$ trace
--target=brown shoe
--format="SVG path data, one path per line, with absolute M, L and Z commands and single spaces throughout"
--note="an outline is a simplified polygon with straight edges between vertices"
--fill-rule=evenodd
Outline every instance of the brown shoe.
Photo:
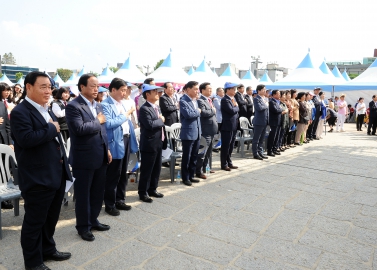
M 229 171 L 230 171 L 232 170 L 228 167 L 223 167 L 222 170 Z
M 230 167 L 229 165 L 229 168 L 234 169 L 238 169 L 238 166 L 231 165 Z
M 207 179 L 206 175 L 202 174 L 196 174 L 196 177 L 203 179 Z
M 215 171 L 211 170 L 210 171 L 211 174 L 215 173 Z

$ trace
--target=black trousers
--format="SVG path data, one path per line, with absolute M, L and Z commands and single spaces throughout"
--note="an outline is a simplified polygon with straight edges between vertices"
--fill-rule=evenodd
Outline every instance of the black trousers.
M 279 126 L 270 126 L 271 129 L 268 137 L 267 144 L 267 151 L 268 153 L 272 152 L 276 152 L 277 150 L 279 138 L 280 132 L 281 127 Z
M 138 187 L 138 195 L 148 195 L 148 192 L 155 191 L 157 190 L 159 177 L 160 177 L 161 168 L 162 154 L 162 148 L 158 148 L 156 152 L 145 152 L 141 151 L 141 156 L 140 177 Z
M 314 121 L 312 123 L 312 131 L 310 135 L 310 138 L 316 138 L 316 132 L 318 125 L 320 117 L 320 115 L 317 116 L 316 114 Z
M 223 168 L 228 167 L 233 165 L 231 158 L 232 152 L 233 152 L 234 144 L 236 136 L 236 130 L 232 131 L 221 131 L 221 157 L 220 155 L 221 163 L 221 168 Z
M 254 125 L 254 134 L 252 142 L 252 151 L 254 156 L 256 156 L 258 154 L 263 154 L 263 148 L 266 132 L 266 130 L 267 126 Z
M 357 125 L 357 130 L 361 130 L 364 120 L 365 114 L 358 114 L 357 116 L 356 127 Z
M 198 156 L 198 154 L 200 143 L 199 139 L 195 140 L 182 140 L 182 154 L 181 171 L 182 181 L 186 181 L 194 178 Z
M 368 134 L 372 131 L 373 136 L 375 133 L 376 135 L 377 121 L 377 117 L 375 116 L 370 117 L 372 116 L 369 117 L 369 122 L 367 130 Z
M 125 155 L 123 159 L 113 159 L 111 163 L 108 166 L 106 174 L 106 180 L 104 196 L 104 200 L 106 208 L 114 208 L 116 202 L 125 203 L 125 196 L 126 188 L 128 180 L 127 172 L 129 156 L 130 156 L 129 137 L 127 136 L 123 136 L 123 140 L 125 149 Z
M 74 189 L 76 201 L 75 203 L 76 223 L 76 228 L 79 234 L 82 234 L 83 232 L 91 230 L 92 226 L 98 226 L 99 224 L 98 217 L 102 207 L 103 200 L 105 187 L 106 177 L 107 164 L 104 162 L 102 166 L 95 170 L 81 169 L 73 168 L 72 173 L 76 179 L 74 183 Z
M 42 186 L 37 186 L 27 192 L 22 192 L 22 196 L 24 200 L 24 205 L 25 213 L 21 231 L 21 244 L 24 258 L 25 266 L 30 267 L 35 267 L 43 263 L 43 255 L 52 255 L 56 250 L 56 245 L 53 237 L 56 225 L 58 221 L 65 190 L 66 179 L 62 176 L 60 189 L 56 190 L 50 190 Z
M 310 123 L 307 130 L 306 134 L 306 138 L 311 138 L 312 131 L 313 125 L 314 124 Z
M 206 140 L 207 149 L 206 152 L 203 153 L 198 155 L 198 157 L 196 167 L 196 173 L 198 174 L 205 173 L 207 165 L 212 154 L 213 142 L 213 140 L 214 136 L 210 135 L 202 135 Z

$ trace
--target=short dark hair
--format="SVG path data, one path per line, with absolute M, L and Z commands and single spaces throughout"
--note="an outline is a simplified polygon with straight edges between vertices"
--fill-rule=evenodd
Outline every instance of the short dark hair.
M 154 82 L 154 78 L 147 78 L 144 80 L 144 84 L 150 84 L 153 80 Z
M 245 86 L 243 84 L 239 84 L 241 85 L 238 85 L 237 89 Z
M 291 94 L 291 98 L 292 97 L 294 96 L 292 95 L 298 91 L 296 89 L 292 89 L 290 90 L 289 90 Z
M 0 82 L 0 95 L 1 93 L 1 92 L 6 91 L 4 90 L 8 89 L 9 85 L 8 84 L 4 82 Z
M 38 77 L 45 77 L 49 78 L 48 75 L 42 72 L 37 71 L 33 71 L 29 73 L 28 73 L 25 78 L 24 83 L 25 89 L 26 91 L 26 85 L 29 84 L 34 85 Z
M 302 98 L 302 96 L 305 96 L 305 92 L 299 92 L 296 99 L 298 100 Z
M 167 89 L 167 84 L 170 84 L 168 83 L 173 84 L 172 82 L 165 82 L 162 87 L 165 89 Z
M 224 90 L 223 89 L 222 87 L 218 87 L 216 90 L 216 95 L 220 90 Z
M 376 96 L 377 95 L 373 95 L 372 98 L 375 98 Z
M 265 88 L 265 85 L 263 84 L 259 84 L 256 89 L 257 93 L 258 92 Z
M 109 86 L 109 91 L 112 92 L 112 90 L 114 87 L 117 91 L 118 90 L 122 87 L 125 86 L 127 86 L 127 82 L 120 78 L 114 78 L 111 82 Z
M 320 96 L 325 93 L 322 91 L 321 92 L 320 91 L 318 95 Z
M 361 97 L 357 100 L 359 101 L 364 99 L 365 98 Z
M 279 90 L 275 89 L 276 90 L 272 90 L 271 94 L 272 96 L 276 94 Z
M 62 99 L 62 94 L 65 93 L 70 93 L 70 90 L 68 88 L 64 87 L 60 87 L 57 91 L 55 97 L 57 99 Z
M 210 83 L 209 82 L 205 82 L 201 84 L 200 84 L 199 88 L 201 94 L 203 89 L 204 91 L 209 84 L 210 86 Z
M 95 77 L 95 75 L 90 73 L 88 74 L 83 74 L 79 79 L 77 86 L 78 86 L 78 89 L 81 93 L 81 88 L 80 86 L 82 85 L 87 86 L 87 85 L 89 78 L 94 77 Z
M 194 81 L 189 81 L 185 86 L 184 85 L 185 89 L 194 87 L 195 86 L 199 84 L 198 82 Z
M 246 91 L 251 90 L 253 89 L 251 88 L 253 87 L 249 86 L 247 88 L 246 86 Z

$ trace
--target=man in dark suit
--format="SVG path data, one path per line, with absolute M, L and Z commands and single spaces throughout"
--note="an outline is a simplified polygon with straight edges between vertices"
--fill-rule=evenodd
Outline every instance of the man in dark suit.
M 370 113 L 369 114 L 369 121 L 367 130 L 367 134 L 370 135 L 376 135 L 377 121 L 377 95 L 373 95 L 372 97 L 372 101 L 369 104 Z M 372 134 L 371 132 L 372 130 Z
M 179 122 L 178 114 L 179 110 L 178 103 L 174 94 L 175 94 L 175 90 L 171 82 L 165 82 L 163 86 L 165 93 L 161 96 L 159 100 L 159 104 L 161 109 L 161 112 L 165 119 L 165 124 L 166 126 L 170 126 L 175 123 Z
M 51 95 L 51 83 L 49 77 L 41 72 L 34 71 L 26 75 L 25 82 L 26 99 L 11 111 L 11 129 L 14 142 L 16 159 L 18 163 L 19 185 L 24 202 L 25 213 L 21 233 L 21 243 L 26 269 L 49 269 L 42 261 L 51 259 L 59 261 L 69 259 L 72 254 L 57 251 L 53 237 L 60 212 L 65 190 L 66 180 L 72 180 L 60 133 L 60 127 L 53 113 L 49 112 L 47 104 Z
M 247 112 L 246 116 L 249 121 L 250 121 L 251 117 L 252 116 L 254 115 L 254 111 L 253 96 L 252 97 L 253 91 L 251 86 L 248 86 L 246 89 L 246 96 L 245 94 L 246 105 L 247 109 L 246 107 Z M 251 122 L 250 123 L 251 125 Z
M 245 90 L 244 85 L 240 84 L 237 88 L 237 91 L 234 97 L 238 105 L 239 111 L 238 115 L 240 116 L 238 117 L 247 117 L 247 102 L 245 98 L 245 94 L 244 92 Z
M 197 99 L 199 88 L 198 82 L 193 81 L 189 81 L 185 86 L 186 90 L 186 94 L 181 97 L 179 105 L 180 109 L 180 117 L 182 126 L 181 129 L 180 137 L 182 141 L 182 157 L 181 170 L 182 180 L 185 185 L 190 186 L 192 185 L 192 182 L 196 183 L 200 181 L 194 178 L 196 167 L 198 152 L 200 144 L 201 130 L 200 116 L 201 110 L 198 106 Z
M 199 87 L 201 94 L 198 100 L 198 106 L 201 110 L 200 117 L 202 136 L 205 138 L 206 142 L 207 149 L 198 155 L 196 167 L 196 176 L 203 179 L 208 178 L 205 174 L 207 165 L 212 154 L 212 150 L 213 146 L 212 144 L 214 136 L 218 131 L 218 127 L 216 119 L 216 110 L 212 102 L 211 96 L 212 94 L 212 88 L 209 82 L 204 82 Z M 210 173 L 214 173 L 214 171 L 210 169 Z
M 318 126 L 319 120 L 322 114 L 321 107 L 322 109 L 321 102 L 321 101 L 318 95 L 322 88 L 316 87 L 313 92 L 314 92 L 314 96 L 312 100 L 312 101 L 314 104 L 316 111 L 314 119 L 312 123 L 312 128 L 311 133 L 309 139 L 314 139 L 319 140 L 319 138 L 316 138 L 316 131 Z
M 139 197 L 143 202 L 152 203 L 153 201 L 152 197 L 160 198 L 165 196 L 157 191 L 159 178 L 161 169 L 162 153 L 162 149 L 166 149 L 167 145 L 167 140 L 164 128 L 164 124 L 165 118 L 159 113 L 158 108 L 155 103 L 159 100 L 158 92 L 163 91 L 161 87 L 145 84 L 142 85 L 142 93 L 143 97 L 146 101 L 141 107 L 139 112 L 140 132 L 140 149 L 141 159 L 140 176 L 138 190 Z
M 238 121 L 238 116 L 239 108 L 237 103 L 234 97 L 235 96 L 236 88 L 240 85 L 233 83 L 227 82 L 224 86 L 225 96 L 221 100 L 222 123 L 221 130 L 221 169 L 227 171 L 231 171 L 231 169 L 237 169 L 238 167 L 233 165 L 231 158 L 232 151 L 233 151 L 236 134 Z
M 254 99 L 254 110 L 255 108 L 253 122 L 254 130 L 254 134 L 252 142 L 252 150 L 254 158 L 260 160 L 269 158 L 263 154 L 263 146 L 267 127 L 269 118 L 269 106 L 268 101 L 265 97 L 266 92 L 265 85 L 261 84 L 257 86 L 257 95 Z
M 280 106 L 280 91 L 278 90 L 273 90 L 271 94 L 273 96 L 272 97 L 269 101 L 269 124 L 271 129 L 268 137 L 267 146 L 267 155 L 270 156 L 280 155 L 280 151 L 278 149 L 278 141 L 280 133 L 281 125 L 281 120 L 282 114 L 286 114 L 287 112 L 288 111 L 283 111 L 281 107 Z
M 110 226 L 100 223 L 97 219 L 101 210 L 104 196 L 106 174 L 107 166 L 112 161 L 112 157 L 108 147 L 108 140 L 105 125 L 106 119 L 103 113 L 102 106 L 94 100 L 97 96 L 99 87 L 97 78 L 92 74 L 84 74 L 79 78 L 78 87 L 80 92 L 79 96 L 70 102 L 66 108 L 66 117 L 70 135 L 71 145 L 69 157 L 69 161 L 72 167 L 73 176 L 76 178 L 74 185 L 75 196 L 76 200 L 75 208 L 76 218 L 76 229 L 83 240 L 88 241 L 94 241 L 95 238 L 91 231 L 94 230 L 102 231 L 109 230 Z

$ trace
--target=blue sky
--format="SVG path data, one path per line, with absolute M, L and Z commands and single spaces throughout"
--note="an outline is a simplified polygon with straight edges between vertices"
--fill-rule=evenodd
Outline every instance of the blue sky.
M 295 68 L 310 48 L 315 64 L 320 64 L 324 57 L 328 60 L 360 60 L 365 56 L 372 56 L 374 48 L 377 48 L 375 11 L 377 10 L 377 0 L 350 1 L 330 0 L 262 0 L 210 1 L 202 0 L 180 1 L 121 0 L 39 1 L 15 0 L 2 7 L 0 22 L 0 53 L 13 52 L 18 64 L 38 67 L 43 70 L 54 70 L 58 68 L 80 69 L 84 65 L 89 70 L 99 72 L 108 64 L 113 67 L 119 62 L 124 62 L 130 52 L 133 64 L 154 66 L 157 61 L 167 56 L 171 47 L 173 51 L 173 61 L 180 66 L 199 65 L 205 55 L 214 67 L 227 62 L 235 63 L 240 69 L 248 69 L 252 55 L 260 55 L 264 63 L 276 61 L 282 66 Z

